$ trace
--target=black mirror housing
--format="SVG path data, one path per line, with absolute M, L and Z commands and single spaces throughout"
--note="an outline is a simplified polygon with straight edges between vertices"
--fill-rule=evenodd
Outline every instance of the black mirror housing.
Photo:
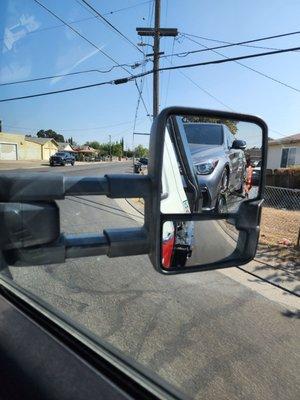
M 188 273 L 196 271 L 210 270 L 239 265 L 249 262 L 254 257 L 258 241 L 261 209 L 265 180 L 264 172 L 266 167 L 267 153 L 268 128 L 263 120 L 254 116 L 229 112 L 181 107 L 170 107 L 162 111 L 155 120 L 151 129 L 149 162 L 148 173 L 154 187 L 158 189 L 145 201 L 145 218 L 146 226 L 149 230 L 150 259 L 155 268 L 161 273 L 165 274 Z M 206 211 L 204 207 L 198 211 L 190 209 L 186 214 L 183 210 L 176 214 L 169 211 L 162 212 L 160 194 L 163 188 L 161 175 L 165 158 L 164 153 L 165 136 L 168 132 L 181 169 L 182 167 L 181 159 L 186 159 L 190 163 L 189 159 L 191 155 L 189 148 L 189 155 L 185 154 L 185 146 L 177 146 L 180 141 L 185 142 L 180 133 L 180 122 L 175 130 L 170 129 L 170 123 L 180 117 L 183 121 L 183 127 L 187 120 L 186 116 L 191 116 L 190 122 L 207 124 L 210 119 L 213 124 L 225 124 L 219 121 L 238 121 L 242 127 L 244 123 L 256 125 L 257 129 L 260 133 L 261 167 L 261 180 L 255 196 L 251 199 L 237 191 L 237 197 L 243 198 L 243 205 L 233 213 L 226 211 L 222 214 L 216 213 L 213 209 Z M 185 240 L 187 231 L 194 231 L 190 235 L 192 243 L 187 252 L 195 245 L 195 232 L 205 232 L 206 221 L 211 226 L 212 230 L 226 230 L 226 235 L 230 234 L 235 229 L 236 243 L 231 249 L 228 239 L 228 252 L 218 260 L 206 261 L 200 265 L 196 263 L 192 266 L 184 260 L 182 269 L 172 265 L 165 266 L 163 262 L 168 253 L 168 246 L 171 242 L 172 230 L 168 228 L 164 229 L 164 224 L 174 223 L 174 243 L 178 243 L 178 249 L 179 258 L 188 244 Z M 246 140 L 234 139 L 232 147 L 244 151 L 247 147 Z M 244 169 L 238 182 L 244 182 L 246 171 L 246 163 L 245 156 L 241 151 L 239 158 Z M 214 255 L 215 249 L 220 248 L 220 244 L 212 240 L 204 246 L 210 248 L 210 255 Z M 183 228 L 185 236 L 179 235 Z M 190 170 L 195 168 L 193 160 Z M 252 224 L 247 220 L 253 218 Z M 200 244 L 200 255 L 203 250 Z

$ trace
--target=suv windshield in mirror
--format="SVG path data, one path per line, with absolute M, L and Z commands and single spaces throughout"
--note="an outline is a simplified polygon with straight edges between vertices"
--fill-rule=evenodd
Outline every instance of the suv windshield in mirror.
M 215 145 L 223 145 L 223 130 L 221 124 L 210 124 L 202 123 L 204 124 L 192 123 L 185 123 L 184 126 L 187 138 L 189 144 Z

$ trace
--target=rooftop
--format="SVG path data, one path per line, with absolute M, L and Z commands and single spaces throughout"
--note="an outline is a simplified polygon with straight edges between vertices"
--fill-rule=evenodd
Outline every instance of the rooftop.
M 31 137 L 27 137 L 29 136 L 25 137 L 25 140 L 31 142 L 36 143 L 42 145 L 43 145 L 48 142 L 51 141 L 52 141 L 56 144 L 58 143 L 52 138 L 45 138 Z
M 284 137 L 280 139 L 275 139 L 277 140 L 271 139 L 269 141 L 269 145 L 283 144 L 296 143 L 300 142 L 300 133 L 299 133 L 297 134 L 296 134 Z

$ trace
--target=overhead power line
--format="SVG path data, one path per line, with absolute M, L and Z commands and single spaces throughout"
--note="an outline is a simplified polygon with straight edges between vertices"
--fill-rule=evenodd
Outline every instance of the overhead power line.
M 232 45 L 226 47 L 237 46 L 253 48 L 271 50 L 277 50 L 280 48 L 273 47 L 250 44 L 236 44 L 235 42 L 227 41 L 219 39 L 212 38 L 202 37 L 202 40 L 210 41 L 224 45 Z M 190 37 L 191 35 L 185 33 L 181 33 L 182 36 L 185 35 Z
M 144 99 L 142 94 L 142 90 L 138 85 L 136 82 L 136 80 L 133 81 L 135 81 L 135 85 L 139 94 L 139 97 L 142 102 L 143 105 L 146 112 L 147 116 L 150 116 L 150 114 L 147 107 Z M 143 78 L 146 75 L 142 75 Z
M 87 85 L 74 87 L 60 90 L 45 92 L 28 95 L 6 99 L 0 99 L 0 102 L 10 101 L 17 100 L 32 98 L 39 97 L 56 94 L 63 93 L 80 90 L 87 89 L 93 87 L 95 87 L 110 84 L 114 84 L 113 80 L 109 81 L 103 82 Z
M 172 67 L 166 67 L 160 68 L 160 72 L 161 71 L 172 69 L 175 69 L 188 68 L 200 66 L 216 64 L 220 64 L 224 63 L 231 62 L 238 60 L 256 58 L 272 55 L 290 52 L 300 50 L 300 47 L 291 47 L 293 48 L 288 48 L 277 50 L 266 52 L 251 54 L 243 56 L 231 57 L 232 58 L 214 60 L 205 62 L 201 62 L 188 64 L 177 65 Z
M 33 0 L 43 8 L 49 13 L 60 21 L 76 34 L 92 46 L 98 50 L 107 58 L 111 61 L 117 66 L 118 66 L 128 73 L 129 75 L 133 76 L 133 74 L 126 68 L 107 53 L 103 51 L 100 47 L 96 45 L 82 34 L 61 18 L 48 8 L 37 0 Z M 37 97 L 47 95 L 45 94 L 37 94 L 32 97 Z M 66 90 L 66 91 L 75 90 L 81 90 L 72 88 L 70 90 Z M 49 96 L 51 94 L 56 94 L 52 92 L 48 92 Z M 95 85 L 97 86 L 102 85 L 102 83 L 98 84 Z M 29 98 L 26 96 L 22 96 L 22 98 Z M 86 88 L 88 87 L 81 87 L 81 89 Z M 103 83 L 103 84 L 107 84 L 110 82 L 105 82 L 107 83 Z M 62 92 L 58 91 L 56 93 L 60 93 Z
M 129 43 L 137 50 L 141 53 L 143 54 L 143 51 L 132 41 L 125 35 L 115 26 L 109 21 L 96 9 L 87 1 L 85 0 L 81 0 L 87 7 L 95 13 L 98 19 L 100 18 L 103 21 L 112 29 L 116 32 L 124 39 Z
M 300 34 L 300 31 L 295 31 L 293 32 L 285 33 L 272 36 L 258 38 L 245 41 L 235 42 L 226 42 L 227 44 L 219 46 L 217 46 L 205 49 L 199 49 L 171 54 L 162 55 L 161 58 L 172 56 L 179 56 L 184 57 L 188 55 L 198 53 L 205 52 L 211 50 L 216 50 L 224 48 L 232 47 L 237 46 L 243 46 L 247 44 L 277 38 L 289 36 L 296 35 Z M 181 33 L 182 36 L 187 37 L 194 37 L 206 40 L 212 40 L 210 41 L 220 42 L 219 40 L 211 39 L 204 37 L 185 33 Z M 274 50 L 280 50 L 282 49 L 264 47 L 260 47 L 256 46 L 258 48 L 262 48 Z
M 0 83 L 0 86 L 6 86 L 24 83 L 34 82 L 36 81 L 47 80 L 56 78 L 69 76 L 81 74 L 91 73 L 95 72 L 100 73 L 107 73 L 111 72 L 114 68 L 118 68 L 119 66 L 112 66 L 112 67 L 106 70 L 92 69 L 80 71 L 54 75 L 29 79 L 25 80 L 14 81 L 2 83 Z M 131 65 L 127 64 L 123 64 L 119 67 L 128 66 L 126 67 L 131 67 Z
M 300 90 L 284 82 L 258 70 L 251 67 L 238 61 L 233 61 L 237 64 L 262 76 L 286 87 L 295 91 L 300 92 Z M 214 53 L 223 57 L 226 59 L 229 59 L 229 57 L 218 51 L 213 50 L 208 48 L 208 47 L 201 43 L 192 39 L 187 37 L 187 39 L 197 44 L 198 44 L 208 50 L 210 50 Z
M 145 4 L 149 4 L 152 3 L 153 5 L 153 0 L 148 0 L 133 5 L 114 10 L 109 11 L 103 14 L 105 16 L 112 15 L 116 13 L 128 10 Z M 26 36 L 29 35 L 38 33 L 49 30 L 60 28 L 65 26 L 65 24 L 60 24 L 58 25 L 52 26 L 34 30 L 35 31 L 30 31 L 26 32 Z M 70 21 L 67 22 L 70 24 L 75 24 L 86 21 L 95 19 L 97 17 L 93 15 L 93 16 Z M 0 38 L 1 41 L 5 39 L 5 36 Z
M 126 68 L 121 66 L 121 64 L 116 61 L 116 60 L 94 43 L 91 41 L 65 21 L 52 11 L 39 1 L 38 0 L 34 0 L 34 2 L 44 9 L 53 16 L 65 25 L 72 31 L 81 38 L 95 48 L 102 54 L 116 65 L 120 67 L 128 73 L 130 73 Z
M 132 124 L 132 120 L 128 121 L 120 122 L 120 123 L 102 126 L 95 127 L 75 128 L 55 128 L 56 130 L 61 132 L 68 131 L 82 131 L 95 130 L 106 129 L 119 126 Z M 12 128 L 18 129 L 27 130 L 31 131 L 40 129 L 42 127 L 24 127 L 7 124 L 2 124 L 7 127 Z M 136 119 L 138 121 L 146 119 L 143 117 L 141 117 Z
M 114 84 L 116 85 L 123 84 L 140 77 L 152 74 L 154 70 L 149 70 L 142 73 L 108 81 L 102 82 L 76 87 L 66 89 L 40 93 L 12 98 L 0 99 L 0 102 L 4 102 L 24 99 L 62 93 L 79 90 L 110 84 Z M 238 60 L 245 59 L 257 58 L 266 56 L 291 52 L 296 50 L 300 50 L 300 47 L 295 47 L 268 52 L 252 54 L 224 59 L 225 58 L 216 60 L 197 63 L 179 65 L 159 68 L 158 71 L 164 71 L 190 68 L 209 65 L 216 65 L 231 62 Z M 300 90 L 296 89 L 299 92 Z
M 111 61 L 117 66 L 118 66 L 128 73 L 129 75 L 133 76 L 133 74 L 126 68 L 107 53 L 103 51 L 100 47 L 96 45 L 82 34 L 65 21 L 44 5 L 37 0 L 33 0 L 43 8 L 49 13 L 60 21 L 76 34 L 92 46 L 98 50 L 107 58 Z M 102 86 L 100 85 L 111 84 L 115 82 L 113 81 L 107 81 L 107 82 L 95 84 L 91 86 L 87 85 L 75 88 L 66 89 L 62 91 L 56 91 L 40 93 L 34 95 L 31 97 L 37 97 L 66 92 L 69 91 L 80 90 L 85 89 L 89 87 Z M 26 96 L 21 96 L 21 98 L 14 98 L 14 100 L 21 99 L 25 99 L 30 97 Z M 142 99 L 144 106 L 145 106 L 144 102 Z M 138 86 L 137 89 L 138 91 Z

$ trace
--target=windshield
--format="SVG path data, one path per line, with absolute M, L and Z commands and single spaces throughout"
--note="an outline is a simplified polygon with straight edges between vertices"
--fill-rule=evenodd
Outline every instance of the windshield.
M 184 126 L 187 138 L 189 144 L 212 145 L 223 145 L 223 130 L 221 125 L 217 124 L 211 124 L 185 123 Z
M 6 254 L 0 249 L 0 283 L 9 282 L 29 296 L 34 304 L 43 304 L 45 317 L 57 312 L 64 321 L 62 327 L 72 322 L 74 335 L 85 327 L 80 339 L 89 335 L 98 354 L 104 349 L 127 366 L 131 365 L 140 381 L 175 388 L 179 393 L 196 400 L 262 400 L 298 398 L 296 376 L 299 369 L 296 358 L 298 305 L 291 302 L 300 286 L 297 276 L 299 255 L 299 146 L 280 143 L 285 137 L 300 131 L 299 120 L 300 96 L 299 51 L 288 51 L 261 57 L 260 53 L 299 47 L 300 34 L 293 32 L 299 24 L 300 1 L 255 1 L 105 0 L 0 0 L 0 210 L 7 202 L 2 196 L 12 195 L 12 202 L 21 209 L 29 204 L 37 207 L 37 214 L 30 220 L 28 242 L 38 228 L 46 247 L 41 250 L 38 244 L 17 248 L 18 257 L 23 257 L 24 264 L 19 265 L 8 250 Z M 139 230 L 143 240 L 145 220 L 154 221 L 153 213 L 145 216 L 145 204 L 153 202 L 148 191 L 138 192 L 131 180 L 133 175 L 147 186 L 153 177 L 148 175 L 148 159 L 153 172 L 157 166 L 152 163 L 151 145 L 157 132 L 153 121 L 159 112 L 174 105 L 238 111 L 261 116 L 267 121 L 273 142 L 268 148 L 266 200 L 262 208 L 262 222 L 257 259 L 240 267 L 209 271 L 186 274 L 162 274 L 154 270 L 148 254 L 154 242 L 146 239 L 141 247 L 133 246 L 130 235 L 121 250 L 139 254 L 120 257 L 118 243 L 113 250 L 107 232 L 117 240 L 116 230 L 125 229 Z M 246 178 L 240 162 L 203 146 L 219 146 L 223 144 L 222 126 L 217 123 L 185 123 L 188 143 L 210 154 L 198 168 L 196 178 L 202 193 L 201 200 L 213 214 L 220 199 L 227 197 L 224 188 L 236 193 L 244 200 L 248 195 L 242 191 Z M 199 246 L 199 254 L 212 252 L 216 245 L 216 232 L 231 243 L 237 230 L 231 219 L 225 232 L 218 220 L 208 223 L 204 220 L 199 231 L 211 244 L 204 249 Z M 234 123 L 235 139 L 245 139 L 251 159 L 260 160 L 262 151 L 251 130 L 241 137 Z M 86 235 L 84 248 L 89 256 L 79 257 L 73 247 L 77 235 Z M 126 189 L 126 197 L 108 196 L 115 179 L 118 183 L 117 190 Z M 191 193 L 180 193 L 182 211 L 186 212 Z M 227 59 L 256 54 L 241 65 Z M 163 207 L 170 212 L 174 209 L 172 192 Z M 48 206 L 52 213 L 47 221 L 39 212 Z M 250 47 L 229 44 L 253 40 Z M 28 189 L 34 198 L 27 201 L 22 189 Z M 217 55 L 208 49 L 227 45 Z M 0 226 L 6 226 L 9 220 L 0 214 Z M 280 38 L 262 39 L 275 34 L 289 34 Z M 91 244 L 92 238 L 102 248 L 98 252 Z M 50 193 L 46 200 L 38 198 L 43 191 Z M 289 173 L 282 172 L 281 165 L 290 166 Z M 248 223 L 244 217 L 239 224 L 246 229 Z M 160 46 L 153 47 L 156 32 Z M 12 178 L 10 187 L 1 179 Z M 173 172 L 171 167 L 165 174 L 166 180 Z M 173 163 L 170 154 L 163 164 Z M 153 52 L 157 52 L 157 64 L 153 63 Z M 23 202 L 13 199 L 17 191 Z M 84 192 L 77 193 L 79 185 L 84 185 Z M 157 85 L 153 85 L 154 76 L 160 77 Z M 178 175 L 172 186 L 179 186 Z M 15 241 L 24 232 L 19 229 Z M 216 257 L 221 249 L 217 242 Z M 202 174 L 214 168 L 215 173 Z M 153 68 L 163 69 L 154 74 Z M 238 240 L 244 241 L 243 231 Z

